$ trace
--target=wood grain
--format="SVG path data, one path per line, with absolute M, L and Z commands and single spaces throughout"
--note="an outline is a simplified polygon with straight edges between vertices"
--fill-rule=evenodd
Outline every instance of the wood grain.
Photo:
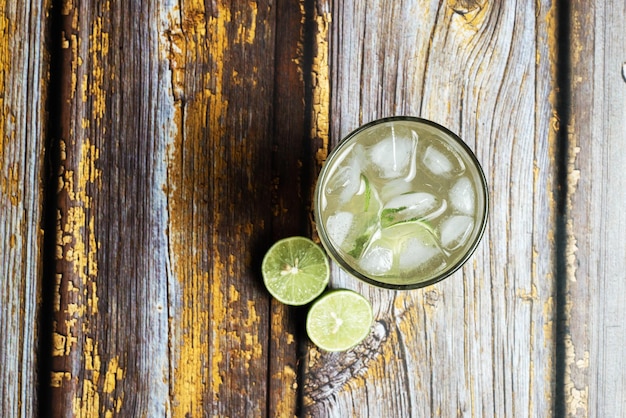
M 583 1 L 400 0 L 396 1 L 291 0 L 24 1 L 0 1 L 0 365 L 0 417 L 56 416 L 232 416 L 390 417 L 457 416 L 625 416 L 626 408 L 625 259 L 624 230 L 626 114 L 626 9 L 607 0 Z M 399 114 L 416 115 L 437 121 L 460 135 L 475 151 L 487 174 L 491 203 L 490 221 L 481 245 L 465 267 L 447 280 L 422 290 L 395 292 L 364 285 L 333 266 L 331 286 L 357 289 L 372 301 L 377 316 L 370 336 L 354 350 L 339 354 L 324 353 L 310 344 L 302 327 L 306 309 L 286 307 L 271 299 L 261 283 L 261 257 L 275 240 L 292 235 L 316 236 L 311 204 L 315 181 L 328 152 L 351 130 L 375 118 Z
M 159 64 L 158 35 L 154 11 L 134 3 L 64 2 L 58 13 L 61 41 L 59 72 L 57 177 L 57 246 L 55 268 L 56 280 L 51 355 L 51 416 L 162 415 L 168 406 L 168 282 L 171 278 L 167 254 L 165 198 L 161 182 L 165 174 L 164 159 L 156 156 L 165 149 L 163 124 L 159 122 L 158 105 L 164 93 L 163 80 L 157 75 L 164 69 Z M 154 17 L 137 26 L 139 14 Z
M 626 42 L 623 35 L 626 29 L 626 10 L 622 4 L 606 1 L 589 2 L 576 1 L 571 3 L 569 26 L 570 41 L 571 87 L 570 117 L 567 124 L 569 144 L 568 153 L 567 222 L 567 276 L 563 306 L 563 315 L 565 322 L 563 341 L 564 372 L 563 391 L 564 400 L 563 415 L 572 417 L 603 416 L 617 417 L 626 415 L 626 335 L 624 299 L 626 292 L 626 245 L 624 239 L 626 224 L 623 206 L 626 201 L 626 182 L 623 175 L 626 159 L 623 150 L 626 143 L 626 78 L 623 71 L 625 61 Z
M 308 186 L 312 181 L 311 141 L 306 128 L 311 124 L 307 118 L 307 108 L 310 101 L 310 63 L 307 59 L 311 54 L 310 32 L 311 10 L 307 9 L 304 1 L 285 0 L 276 3 L 275 83 L 274 87 L 272 151 L 272 215 L 269 227 L 272 241 L 295 235 L 310 236 L 307 207 L 311 206 Z M 272 299 L 271 306 L 270 340 L 268 349 L 269 365 L 268 408 L 267 415 L 273 417 L 292 417 L 298 415 L 301 365 L 298 359 L 301 354 L 303 337 L 303 309 L 288 307 Z
M 47 30 L 45 16 L 48 2 L 32 0 L 23 2 L 0 1 L 0 340 L 0 417 L 36 416 L 38 412 L 38 359 L 39 329 L 38 322 L 41 282 L 43 267 L 43 180 L 47 114 L 45 109 L 48 56 L 45 41 Z
M 346 354 L 326 354 L 311 348 L 307 359 L 304 398 L 306 416 L 543 416 L 553 411 L 554 359 L 554 244 L 555 132 L 553 128 L 556 54 L 555 7 L 549 2 L 445 2 L 407 1 L 390 4 L 376 1 L 356 2 L 334 1 L 332 10 L 331 61 L 331 144 L 364 122 L 394 114 L 419 115 L 443 124 L 459 134 L 474 149 L 487 174 L 492 204 L 488 228 L 482 244 L 464 269 L 442 283 L 418 291 L 391 292 L 362 285 L 335 268 L 331 285 L 358 289 L 373 301 L 378 320 L 366 343 Z
M 305 181 L 310 182 L 306 107 L 303 49 L 307 16 L 302 3 L 284 4 L 279 13 L 273 2 L 176 1 L 114 3 L 95 1 L 65 3 L 60 12 L 63 40 L 58 173 L 56 291 L 58 302 L 54 307 L 52 396 L 53 416 L 237 416 L 294 415 L 297 407 L 298 321 L 287 308 L 272 303 L 259 278 L 260 257 L 276 238 L 308 231 Z

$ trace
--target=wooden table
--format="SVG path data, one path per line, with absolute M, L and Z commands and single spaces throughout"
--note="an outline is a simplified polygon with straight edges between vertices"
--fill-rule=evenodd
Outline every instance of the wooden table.
M 626 99 L 626 9 L 622 1 L 348 0 L 153 0 L 0 0 L 0 417 L 60 416 L 235 417 L 294 416 L 332 417 L 525 416 L 626 417 Z M 304 309 L 285 307 L 270 298 L 260 280 L 260 258 L 275 240 L 295 234 L 316 237 L 311 210 L 312 193 L 321 164 L 342 136 L 366 121 L 397 114 L 423 116 L 451 128 L 474 149 L 487 174 L 492 209 L 484 239 L 468 264 L 451 278 L 421 290 L 398 292 L 370 288 L 333 267 L 332 286 L 355 289 L 371 299 L 377 317 L 370 337 L 353 351 L 340 354 L 323 353 L 310 344 L 303 329 Z

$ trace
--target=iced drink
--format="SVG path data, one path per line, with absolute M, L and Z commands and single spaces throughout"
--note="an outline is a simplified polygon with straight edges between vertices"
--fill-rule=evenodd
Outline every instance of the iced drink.
M 474 251 L 484 231 L 488 210 L 488 197 L 485 176 L 475 156 L 463 141 L 448 130 L 430 121 L 409 117 L 394 117 L 375 121 L 363 126 L 346 137 L 330 155 L 321 171 L 316 190 L 315 211 L 317 226 L 322 243 L 333 259 L 343 268 L 358 278 L 379 286 L 394 288 L 414 288 L 426 286 L 447 277 L 460 267 Z

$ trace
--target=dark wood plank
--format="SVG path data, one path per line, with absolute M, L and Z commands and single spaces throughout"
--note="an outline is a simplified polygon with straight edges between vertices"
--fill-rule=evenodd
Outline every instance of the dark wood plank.
M 394 114 L 420 115 L 445 125 L 465 139 L 481 161 L 488 177 L 492 208 L 487 232 L 480 247 L 462 271 L 441 283 L 418 291 L 392 292 L 365 286 L 335 268 L 331 286 L 354 288 L 372 299 L 377 319 L 371 336 L 360 346 L 344 354 L 325 354 L 312 347 L 307 358 L 304 394 L 305 415 L 322 417 L 439 416 L 550 416 L 553 406 L 554 374 L 554 244 L 555 132 L 550 121 L 555 113 L 556 15 L 552 2 L 429 2 L 416 0 L 399 3 L 333 1 L 331 41 L 331 143 L 335 145 L 342 136 L 366 121 Z
M 309 71 L 307 59 L 310 47 L 307 23 L 310 17 L 303 1 L 282 0 L 276 3 L 276 40 L 273 114 L 272 157 L 272 215 L 270 227 L 272 241 L 295 235 L 309 236 L 310 230 L 306 209 L 310 202 L 309 189 L 307 185 L 311 183 L 310 167 L 312 160 L 309 153 L 310 139 L 307 131 L 308 123 L 306 109 Z M 301 309 L 286 306 L 272 299 L 271 306 L 270 342 L 268 352 L 269 360 L 268 417 L 294 417 L 298 412 L 299 377 L 301 366 L 298 361 L 304 336 Z
M 48 62 L 46 43 L 48 2 L 35 0 L 19 2 L 1 0 L 0 5 L 0 340 L 0 417 L 29 417 L 38 415 L 38 385 L 39 379 L 37 353 L 40 336 L 38 322 L 41 281 L 43 266 L 43 200 L 46 127 L 47 119 L 45 108 Z
M 268 403 L 270 339 L 271 321 L 281 321 L 258 277 L 260 258 L 276 235 L 293 231 L 292 226 L 273 233 L 272 202 L 280 197 L 273 188 L 273 168 L 285 154 L 279 148 L 292 143 L 288 130 L 273 129 L 275 33 L 276 10 L 272 2 L 99 2 L 70 3 L 63 10 L 65 80 L 63 85 L 58 213 L 57 304 L 55 308 L 52 404 L 56 415 L 195 416 L 263 416 L 280 405 Z M 276 371 L 295 367 L 295 349 L 272 347 L 279 354 L 272 366 Z M 279 382 L 294 382 L 295 375 L 278 377 Z M 295 182 L 279 193 L 288 197 Z M 294 388 L 285 388 L 284 395 L 294 397 Z M 286 399 L 292 410 L 296 400 Z M 298 132 L 297 122 L 288 128 Z
M 168 259 L 166 199 L 162 182 L 166 173 L 163 154 L 168 137 L 159 116 L 160 105 L 168 91 L 159 75 L 166 69 L 159 61 L 157 11 L 132 1 L 120 4 L 93 1 L 77 3 L 64 3 L 60 10 L 62 45 L 60 62 L 59 133 L 58 167 L 56 288 L 52 345 L 51 409 L 54 416 L 161 415 L 168 407 L 169 358 L 168 347 L 168 282 L 172 280 Z
M 571 38 L 569 45 L 571 72 L 571 99 L 567 129 L 569 146 L 567 153 L 567 211 L 569 215 L 566 227 L 567 238 L 566 259 L 567 279 L 564 284 L 563 317 L 564 321 L 563 350 L 564 373 L 562 393 L 564 397 L 563 416 L 579 417 L 596 416 L 626 416 L 626 309 L 623 304 L 626 291 L 626 242 L 624 238 L 626 223 L 623 206 L 626 201 L 626 184 L 623 173 L 626 161 L 623 150 L 626 145 L 626 73 L 624 69 L 626 45 L 626 10 L 623 2 L 599 1 L 593 2 L 571 1 L 568 28 Z

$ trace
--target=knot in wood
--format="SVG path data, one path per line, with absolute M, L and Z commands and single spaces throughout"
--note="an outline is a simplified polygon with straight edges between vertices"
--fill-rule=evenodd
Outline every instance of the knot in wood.
M 478 10 L 482 8 L 483 5 L 481 1 L 477 0 L 458 0 L 456 1 L 452 1 L 450 6 L 453 11 L 458 14 L 463 16 Z
M 381 319 L 374 323 L 370 334 L 362 343 L 349 351 L 338 353 L 318 353 L 313 363 L 309 364 L 309 373 L 305 379 L 304 386 L 304 405 L 312 405 L 318 403 L 335 395 L 349 380 L 361 378 L 366 372 L 371 361 L 382 353 L 384 341 L 388 339 L 389 327 L 387 320 Z
M 426 304 L 434 307 L 438 305 L 440 297 L 440 293 L 436 290 L 429 290 L 431 291 L 427 291 L 424 295 L 424 299 Z

